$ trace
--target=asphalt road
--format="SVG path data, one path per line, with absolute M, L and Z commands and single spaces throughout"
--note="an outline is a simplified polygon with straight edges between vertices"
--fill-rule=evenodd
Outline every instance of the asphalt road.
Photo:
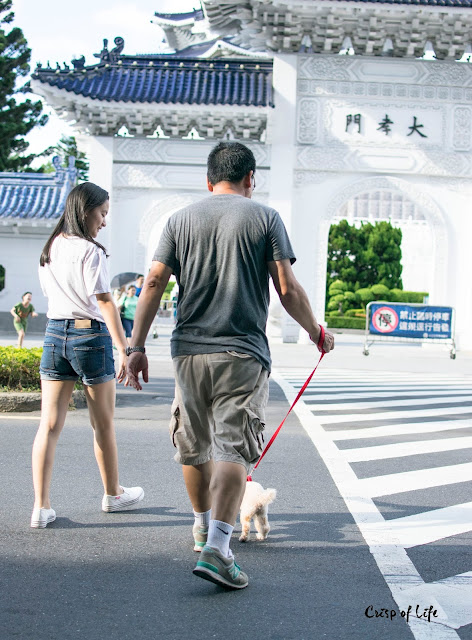
M 168 332 L 164 327 L 159 340 L 150 343 L 152 381 L 143 393 L 119 389 L 116 417 L 121 482 L 125 485 L 141 484 L 146 492 L 140 509 L 119 515 L 100 512 L 102 489 L 92 450 L 92 436 L 86 409 L 70 412 L 58 446 L 51 495 L 58 519 L 44 531 L 29 528 L 32 503 L 30 454 L 39 414 L 0 414 L 2 507 L 0 593 L 0 638 L 53 640 L 85 639 L 218 638 L 263 637 L 273 640 L 350 639 L 365 640 L 414 638 L 412 630 L 400 613 L 387 582 L 326 465 L 299 417 L 292 413 L 271 450 L 256 472 L 255 479 L 279 492 L 270 509 L 271 532 L 266 542 L 238 543 L 238 524 L 231 545 L 237 561 L 250 577 L 249 587 L 241 592 L 227 592 L 192 575 L 197 555 L 192 551 L 191 510 L 168 435 L 168 419 L 173 393 L 172 371 L 168 353 Z M 446 354 L 413 348 L 373 348 L 368 359 L 360 355 L 359 338 L 343 337 L 332 356 L 321 363 L 327 372 L 344 366 L 361 371 L 430 371 L 433 364 L 464 373 L 469 358 L 450 361 Z M 304 372 L 315 360 L 316 354 L 311 346 L 273 344 L 274 366 Z M 268 433 L 272 433 L 289 408 L 281 387 L 272 380 L 268 413 Z M 436 551 L 430 562 L 442 566 L 444 575 L 452 555 L 468 551 L 470 572 L 470 545 Z M 472 637 L 470 624 L 449 636 L 435 635 L 437 626 L 422 624 L 421 638 Z M 467 482 L 458 491 L 470 494 Z M 463 558 L 459 564 L 462 572 L 466 563 Z

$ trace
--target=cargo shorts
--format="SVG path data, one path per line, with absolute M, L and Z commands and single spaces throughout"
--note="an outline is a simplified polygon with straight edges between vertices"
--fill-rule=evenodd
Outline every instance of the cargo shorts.
M 248 470 L 259 458 L 262 452 L 265 415 L 269 392 L 269 372 L 252 356 L 234 351 L 173 357 L 173 362 L 176 381 L 176 395 L 172 408 L 170 431 L 172 442 L 178 451 L 173 458 L 182 465 L 198 465 L 212 460 L 239 463 Z

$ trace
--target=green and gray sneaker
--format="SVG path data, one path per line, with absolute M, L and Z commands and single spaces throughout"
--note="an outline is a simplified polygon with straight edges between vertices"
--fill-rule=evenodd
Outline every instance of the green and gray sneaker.
M 248 577 L 234 561 L 234 557 L 226 558 L 215 548 L 205 545 L 193 573 L 202 578 L 223 587 L 231 589 L 242 589 L 248 586 Z
M 193 535 L 195 544 L 194 545 L 194 551 L 201 552 L 206 543 L 208 534 L 208 527 L 205 527 L 198 524 L 194 524 L 193 529 Z

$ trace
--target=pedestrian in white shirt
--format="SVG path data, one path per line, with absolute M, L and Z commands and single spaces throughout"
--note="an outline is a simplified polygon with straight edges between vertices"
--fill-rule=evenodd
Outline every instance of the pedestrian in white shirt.
M 115 392 L 115 376 L 119 382 L 124 380 L 126 371 L 127 345 L 119 315 L 111 294 L 105 248 L 95 240 L 101 228 L 105 227 L 109 204 L 109 194 L 97 185 L 87 182 L 76 186 L 68 196 L 63 214 L 43 250 L 40 260 L 39 275 L 43 292 L 48 299 L 48 319 L 40 368 L 42 391 L 41 421 L 33 446 L 32 464 L 35 498 L 31 527 L 43 528 L 56 519 L 56 513 L 51 507 L 49 494 L 56 444 L 64 424 L 74 386 L 79 377 L 83 382 L 91 424 L 94 430 L 94 450 L 104 488 L 102 510 L 106 512 L 122 511 L 135 508 L 144 495 L 142 487 L 123 488 L 119 482 L 117 449 L 114 422 Z M 112 340 L 117 348 L 119 357 L 118 372 L 116 376 L 113 355 Z

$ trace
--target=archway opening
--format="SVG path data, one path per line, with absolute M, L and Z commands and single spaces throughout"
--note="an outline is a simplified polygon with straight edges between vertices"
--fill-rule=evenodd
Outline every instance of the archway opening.
M 376 299 L 409 302 L 425 302 L 434 285 L 434 232 L 424 208 L 400 190 L 384 188 L 359 191 L 341 204 L 330 221 L 331 229 L 327 264 L 326 313 L 331 319 L 330 325 L 361 329 L 365 320 L 362 310 L 369 301 Z M 366 245 L 367 234 L 370 238 Z
M 336 224 L 345 218 L 351 225 L 359 226 L 363 223 L 369 223 L 374 224 L 381 221 L 389 221 L 393 227 L 398 228 L 402 231 L 401 247 L 402 251 L 402 272 L 403 290 L 431 292 L 433 284 L 433 259 L 434 245 L 433 230 L 423 208 L 416 203 L 404 193 L 394 190 L 383 189 L 363 192 L 351 198 L 340 207 L 332 220 L 330 224 Z

